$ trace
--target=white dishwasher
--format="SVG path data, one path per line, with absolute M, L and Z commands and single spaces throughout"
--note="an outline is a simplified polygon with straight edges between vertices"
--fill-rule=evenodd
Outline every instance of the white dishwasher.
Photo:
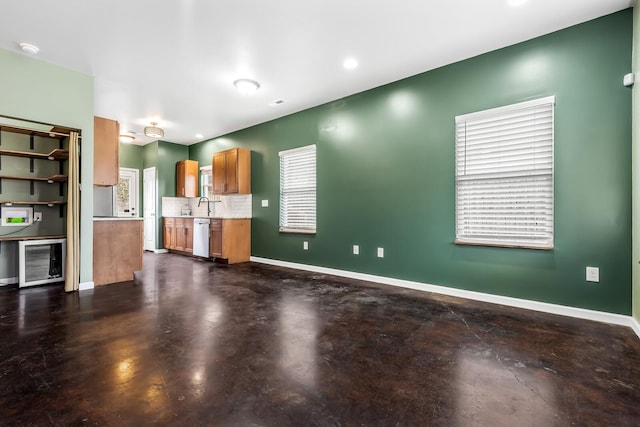
M 210 226 L 210 219 L 200 218 L 194 218 L 193 243 L 193 255 L 201 257 L 209 258 L 209 248 Z

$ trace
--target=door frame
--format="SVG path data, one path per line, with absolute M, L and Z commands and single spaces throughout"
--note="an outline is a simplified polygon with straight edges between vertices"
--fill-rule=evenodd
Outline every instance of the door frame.
M 119 169 L 120 175 L 118 176 L 123 176 L 123 172 L 126 174 L 131 174 L 133 175 L 132 179 L 135 184 L 129 191 L 133 190 L 133 198 L 134 202 L 133 204 L 135 211 L 135 215 L 121 215 L 118 210 L 117 195 L 117 186 L 114 186 L 113 197 L 113 215 L 116 217 L 139 217 L 140 197 L 139 199 L 140 192 L 139 185 L 140 187 L 139 173 L 139 169 L 120 167 Z
M 142 209 L 144 223 L 143 226 L 143 244 L 144 250 L 158 252 L 157 245 L 157 220 L 156 193 L 157 195 L 156 181 L 157 177 L 156 172 L 156 167 L 151 167 L 143 169 L 143 211 Z M 148 184 L 152 190 L 153 194 L 147 194 Z M 151 179 L 151 183 L 147 182 Z M 151 232 L 148 231 L 150 228 Z

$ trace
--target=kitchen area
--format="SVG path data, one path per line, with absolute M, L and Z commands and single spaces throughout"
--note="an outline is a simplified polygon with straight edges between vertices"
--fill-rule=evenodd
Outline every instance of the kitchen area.
M 142 270 L 143 252 L 172 253 L 227 264 L 231 264 L 249 261 L 251 253 L 251 229 L 252 203 L 250 175 L 251 163 L 251 152 L 240 147 L 214 152 L 211 156 L 211 164 L 204 165 L 188 158 L 188 147 L 160 141 L 142 146 L 119 143 L 120 152 L 114 154 L 113 147 L 110 152 L 95 156 L 96 166 L 106 158 L 118 159 L 118 178 L 113 176 L 94 186 L 94 282 L 96 286 L 124 281 L 133 280 L 135 271 Z M 110 133 L 110 140 L 120 133 L 116 126 Z M 153 183 L 147 183 L 148 174 L 152 170 Z M 126 176 L 128 171 L 137 172 L 131 177 Z M 137 177 L 144 174 L 144 182 Z M 136 197 L 127 198 L 136 192 Z
M 162 197 L 163 236 L 164 248 L 170 252 L 199 257 L 230 264 L 249 261 L 250 253 L 252 204 L 250 178 L 250 151 L 242 148 L 235 148 L 213 153 L 211 166 L 200 167 L 195 159 L 176 162 L 176 197 Z

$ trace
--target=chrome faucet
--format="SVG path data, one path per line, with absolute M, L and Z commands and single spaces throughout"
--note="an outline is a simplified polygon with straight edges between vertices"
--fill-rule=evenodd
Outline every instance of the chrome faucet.
M 207 203 L 207 216 L 210 216 L 211 214 L 210 206 L 210 202 L 208 198 L 206 197 L 200 197 L 197 205 L 199 208 L 201 203 L 204 199 Z

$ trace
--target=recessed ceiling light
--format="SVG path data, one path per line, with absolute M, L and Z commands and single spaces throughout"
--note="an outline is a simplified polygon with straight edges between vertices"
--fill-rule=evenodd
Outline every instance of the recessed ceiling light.
M 130 135 L 123 134 L 119 136 L 119 141 L 122 143 L 130 143 L 134 141 L 135 139 L 136 138 L 131 135 Z
M 354 69 L 358 67 L 358 61 L 353 58 L 347 58 L 343 63 L 344 68 L 349 70 Z
M 527 0 L 507 0 L 508 5 L 512 7 L 518 7 L 523 5 L 529 1 Z
M 256 80 L 246 79 L 242 79 L 238 79 L 234 81 L 234 85 L 242 94 L 247 95 L 253 94 L 255 92 L 260 88 L 260 85 Z
M 204 135 L 199 133 L 195 135 L 195 139 L 196 138 L 200 139 L 204 137 Z
M 39 48 L 36 46 L 32 44 L 22 42 L 24 43 L 19 43 L 19 46 L 23 52 L 30 54 L 35 55 L 39 52 Z

